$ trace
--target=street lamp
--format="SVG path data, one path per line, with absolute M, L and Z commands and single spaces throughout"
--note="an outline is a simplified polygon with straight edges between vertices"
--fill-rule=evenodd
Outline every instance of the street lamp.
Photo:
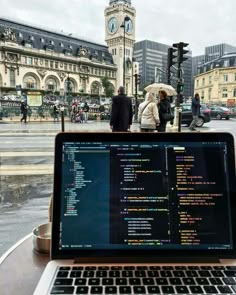
M 124 19 L 124 20 L 121 26 L 120 27 L 124 29 L 124 51 L 123 66 L 123 87 L 125 87 L 125 57 L 126 53 L 125 44 L 125 40 L 126 26 L 126 22 L 130 21 L 130 17 L 126 16 Z

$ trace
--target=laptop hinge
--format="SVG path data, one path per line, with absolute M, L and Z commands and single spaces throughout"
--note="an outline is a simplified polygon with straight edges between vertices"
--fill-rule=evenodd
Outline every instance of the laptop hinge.
M 195 263 L 201 264 L 220 263 L 220 259 L 217 257 L 83 257 L 79 258 L 75 258 L 74 263 L 92 264 L 97 263 L 107 263 L 111 264 L 124 263 L 160 263 L 191 263 L 197 264 Z

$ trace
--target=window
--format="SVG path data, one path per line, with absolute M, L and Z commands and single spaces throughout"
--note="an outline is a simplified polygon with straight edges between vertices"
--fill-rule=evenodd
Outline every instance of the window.
M 46 88 L 48 91 L 52 91 L 53 92 L 57 90 L 57 83 L 53 78 L 49 78 L 46 82 Z
M 50 61 L 50 68 L 53 68 L 54 66 L 54 65 L 53 61 Z
M 63 48 L 64 46 L 65 45 L 61 42 L 60 44 L 59 42 L 59 46 Z
M 212 89 L 210 87 L 208 90 L 208 98 L 209 102 L 211 99 L 211 95 Z
M 29 89 L 37 89 L 37 83 L 35 78 L 31 76 L 28 76 L 24 78 L 23 82 L 24 84 L 24 88 Z
M 98 95 L 100 94 L 100 86 L 98 82 L 93 82 L 91 86 L 91 94 Z
M 201 98 L 204 99 L 204 91 L 202 91 L 202 93 Z
M 65 62 L 64 66 L 64 69 L 67 70 L 67 64 Z
M 41 43 L 44 43 L 45 42 L 44 38 L 42 38 L 40 39 Z
M 209 84 L 213 83 L 212 82 L 212 76 L 209 76 Z
M 227 98 L 228 96 L 228 92 L 227 88 L 224 88 L 222 91 L 222 98 Z
M 73 70 L 75 73 L 76 69 L 76 65 L 73 65 Z
M 199 87 L 199 80 L 196 80 L 196 87 Z
M 97 75 L 97 69 L 95 69 L 95 75 Z
M 101 69 L 99 69 L 99 77 L 101 74 Z
M 58 69 L 58 62 L 55 62 L 55 68 Z
M 45 60 L 45 67 L 48 67 L 48 60 Z
M 15 79 L 15 70 L 11 68 L 10 71 L 10 87 L 15 87 L 16 86 Z
M 205 78 L 203 78 L 202 81 L 202 86 L 205 86 Z
M 229 67 L 230 65 L 230 61 L 229 60 L 225 60 L 224 63 L 224 67 Z
M 28 65 L 32 65 L 33 63 L 33 61 L 31 57 L 27 57 L 27 61 L 26 64 Z
M 228 74 L 224 74 L 223 76 L 223 80 L 224 82 L 228 82 Z
M 73 65 L 69 64 L 69 70 L 72 71 L 72 66 Z
M 236 88 L 234 88 L 233 95 L 233 97 L 236 97 Z

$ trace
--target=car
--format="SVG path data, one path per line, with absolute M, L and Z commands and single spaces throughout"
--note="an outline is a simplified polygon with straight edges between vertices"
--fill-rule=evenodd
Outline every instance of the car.
M 211 108 L 210 106 L 211 113 L 211 117 L 216 119 L 221 120 L 223 118 L 227 120 L 231 119 L 230 118 L 230 110 L 227 108 L 226 107 L 212 106 Z
M 211 121 L 211 111 L 206 105 L 202 104 L 200 110 L 200 114 L 198 118 L 196 126 L 198 127 L 202 127 L 205 123 L 207 123 Z M 182 111 L 182 124 L 190 125 L 193 119 L 192 112 L 191 104 L 183 104 L 181 105 Z

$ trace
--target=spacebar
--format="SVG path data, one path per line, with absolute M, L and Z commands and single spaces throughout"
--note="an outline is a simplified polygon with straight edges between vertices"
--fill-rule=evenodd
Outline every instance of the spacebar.
M 64 287 L 54 286 L 52 289 L 50 294 L 73 294 L 74 292 L 74 287 Z

